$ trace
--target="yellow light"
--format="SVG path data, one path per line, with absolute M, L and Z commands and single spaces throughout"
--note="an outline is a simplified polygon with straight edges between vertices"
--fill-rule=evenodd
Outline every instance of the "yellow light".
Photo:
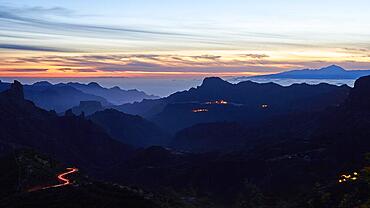
M 223 100 L 217 100 L 215 101 L 209 101 L 205 103 L 209 105 L 215 104 L 220 105 L 226 105 L 229 103 L 227 101 Z
M 347 179 L 351 178 L 351 175 L 343 175 L 341 176 Z
M 194 113 L 207 112 L 208 112 L 208 109 L 193 109 L 192 112 Z

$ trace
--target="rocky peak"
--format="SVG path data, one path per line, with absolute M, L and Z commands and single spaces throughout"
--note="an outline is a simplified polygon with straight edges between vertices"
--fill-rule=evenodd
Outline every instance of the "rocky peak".
M 202 84 L 201 87 L 221 87 L 225 85 L 227 85 L 231 84 L 226 81 L 218 77 L 208 77 L 204 79 Z
M 18 81 L 15 80 L 10 86 L 10 88 L 2 93 L 3 94 L 5 99 L 13 101 L 23 101 L 24 99 L 23 85 Z
M 337 65 L 330 65 L 330 66 L 322 68 L 321 70 L 320 68 L 320 71 L 331 72 L 342 72 L 346 71 L 345 69 Z
M 354 109 L 365 110 L 370 111 L 370 76 L 365 76 L 356 80 L 354 88 L 351 90 L 348 101 L 349 103 L 350 108 Z
M 91 82 L 87 85 L 90 87 L 97 88 L 101 88 L 101 87 L 98 83 L 94 82 Z

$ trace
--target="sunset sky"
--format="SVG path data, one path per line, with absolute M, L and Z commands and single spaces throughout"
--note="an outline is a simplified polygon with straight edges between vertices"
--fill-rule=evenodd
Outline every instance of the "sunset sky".
M 349 69 L 370 69 L 370 2 L 366 0 L 343 1 L 339 0 L 261 0 L 257 1 L 241 0 L 70 0 L 57 1 L 48 0 L 0 0 L 0 77 L 158 77 L 187 76 L 191 77 L 202 76 L 243 76 L 278 72 L 291 69 L 308 68 L 317 68 L 332 64 L 338 64 Z

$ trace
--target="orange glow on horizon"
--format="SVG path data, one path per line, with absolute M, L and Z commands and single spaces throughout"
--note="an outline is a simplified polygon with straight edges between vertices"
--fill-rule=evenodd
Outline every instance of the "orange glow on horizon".
M 74 72 L 31 72 L 33 73 L 27 72 L 23 73 L 17 72 L 0 72 L 0 77 L 11 77 L 34 78 L 116 78 L 125 77 L 129 78 L 144 77 L 168 77 L 177 76 L 185 77 L 208 76 L 217 76 L 221 77 L 234 76 L 251 76 L 267 74 L 269 73 L 245 72 L 187 72 L 183 71 L 177 72 L 163 72 L 133 71 L 107 72 L 102 72 L 96 71 L 98 72 L 82 72 L 78 73 Z
M 119 53 L 38 53 L 34 52 L 24 53 L 18 52 L 8 53 L 4 53 L 0 59 L 0 77 L 56 78 L 72 78 L 123 77 L 172 77 L 176 76 L 187 77 L 212 76 L 226 77 L 227 76 L 251 76 L 277 73 L 288 70 L 315 67 L 319 68 L 334 63 L 343 63 L 348 66 L 352 63 L 365 66 L 370 65 L 370 57 L 366 57 L 361 54 L 356 56 L 347 52 L 338 52 L 328 49 L 326 51 L 308 50 L 297 52 L 287 50 L 267 51 L 179 51 L 172 54 L 159 51 L 135 54 Z

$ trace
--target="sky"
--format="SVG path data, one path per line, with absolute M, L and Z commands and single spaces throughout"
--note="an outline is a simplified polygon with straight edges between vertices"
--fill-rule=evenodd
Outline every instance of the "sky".
M 106 0 L 0 0 L 0 77 L 36 77 L 41 78 L 95 77 L 123 77 L 128 78 L 169 77 L 246 76 L 272 73 L 301 68 L 318 68 L 336 63 L 348 69 L 370 69 L 370 1 L 366 0 L 324 0 L 261 0 L 257 1 L 243 0 Z

